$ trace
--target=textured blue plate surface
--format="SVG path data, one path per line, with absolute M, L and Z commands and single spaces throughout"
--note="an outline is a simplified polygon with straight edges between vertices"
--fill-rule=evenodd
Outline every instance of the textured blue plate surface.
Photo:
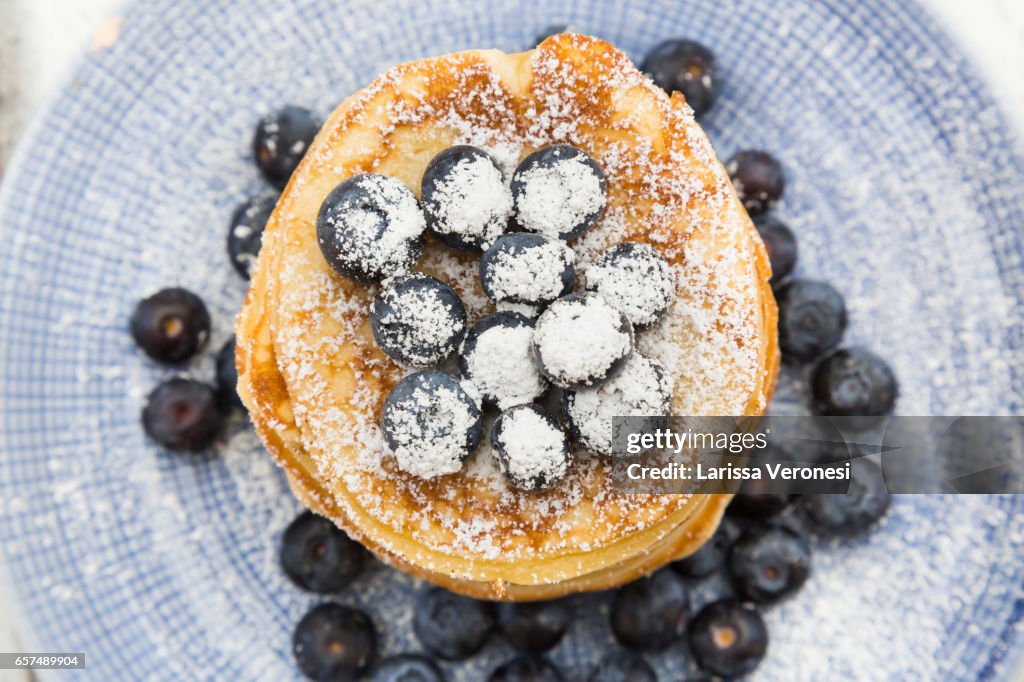
M 852 341 L 869 345 L 890 358 L 902 380 L 902 414 L 1021 413 L 1024 408 L 1024 267 L 1024 157 L 994 99 L 951 41 L 918 7 L 898 0 L 565 2 L 505 3 L 373 0 L 143 1 L 126 13 L 120 39 L 111 49 L 89 55 L 27 136 L 5 178 L 0 201 L 0 533 L 9 585 L 29 647 L 42 651 L 87 651 L 89 679 L 289 679 L 296 676 L 290 653 L 290 629 L 314 600 L 286 583 L 275 562 L 279 534 L 299 508 L 241 418 L 216 457 L 171 456 L 148 445 L 137 423 L 142 397 L 160 377 L 172 374 L 140 357 L 124 328 L 135 300 L 161 286 L 180 283 L 205 296 L 215 317 L 214 349 L 227 338 L 245 289 L 223 253 L 227 219 L 246 195 L 264 190 L 247 155 L 252 127 L 259 114 L 286 102 L 304 103 L 323 113 L 388 66 L 406 60 L 470 47 L 527 48 L 536 32 L 555 21 L 610 39 L 638 59 L 658 40 L 675 36 L 697 37 L 715 49 L 723 68 L 723 97 L 703 122 L 723 157 L 744 146 L 769 148 L 783 160 L 792 181 L 778 212 L 801 238 L 802 274 L 832 279 L 849 297 Z M 1024 497 L 916 497 L 899 499 L 883 525 L 864 541 L 816 547 L 814 576 L 798 596 L 767 614 L 772 640 L 759 680 L 1002 678 L 1024 610 Z M 408 624 L 418 583 L 378 565 L 337 598 L 366 605 L 377 622 L 386 654 L 417 648 Z M 584 671 L 610 646 L 601 596 L 577 600 L 583 617 L 552 657 L 567 670 Z M 478 680 L 511 652 L 497 641 L 472 663 L 447 668 L 456 680 Z M 682 645 L 652 659 L 666 680 L 682 679 L 691 666 Z M 798 373 L 786 370 L 776 409 L 797 410 L 805 401 Z M 203 378 L 213 377 L 210 353 L 183 370 Z

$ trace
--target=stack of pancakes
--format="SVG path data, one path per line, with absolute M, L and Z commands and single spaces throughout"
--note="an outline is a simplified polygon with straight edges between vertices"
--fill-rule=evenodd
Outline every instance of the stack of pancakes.
M 639 337 L 639 350 L 662 361 L 673 378 L 675 415 L 753 415 L 765 411 L 777 377 L 776 312 L 765 251 L 722 166 L 680 94 L 666 95 L 639 73 L 627 57 L 602 40 L 565 33 L 548 39 L 533 51 L 511 55 L 491 50 L 463 52 L 399 65 L 344 101 L 330 116 L 282 195 L 264 234 L 263 245 L 237 326 L 239 391 L 260 436 L 305 506 L 331 519 L 385 561 L 449 589 L 480 598 L 528 600 L 617 586 L 697 549 L 712 534 L 729 499 L 727 495 L 638 495 L 612 490 L 609 460 L 579 451 L 566 479 L 549 492 L 519 493 L 505 482 L 488 444 L 483 444 L 460 473 L 426 481 L 402 472 L 384 446 L 379 426 L 380 408 L 391 387 L 407 372 L 377 349 L 370 332 L 369 307 L 378 287 L 352 283 L 331 270 L 318 248 L 315 218 L 325 196 L 343 180 L 366 171 L 397 177 L 418 195 L 422 173 L 434 155 L 454 144 L 471 144 L 488 150 L 509 173 L 525 155 L 550 143 L 569 143 L 586 151 L 600 163 L 608 180 L 608 205 L 599 223 L 573 245 L 582 269 L 601 250 L 621 241 L 649 242 L 673 265 L 677 276 L 677 297 L 663 321 Z M 466 304 L 471 324 L 494 310 L 478 285 L 478 254 L 458 253 L 430 240 L 418 268 L 452 285 Z

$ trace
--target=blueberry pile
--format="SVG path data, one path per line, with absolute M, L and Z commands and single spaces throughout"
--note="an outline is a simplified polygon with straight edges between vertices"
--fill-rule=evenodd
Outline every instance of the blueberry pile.
M 494 409 L 497 415 L 489 434 L 500 469 L 513 488 L 533 492 L 551 489 L 565 476 L 573 459 L 567 428 L 577 444 L 602 454 L 611 454 L 611 428 L 601 416 L 614 406 L 616 414 L 667 415 L 671 404 L 670 382 L 659 362 L 635 352 L 636 335 L 662 318 L 675 294 L 673 271 L 652 246 L 622 242 L 599 255 L 583 279 L 576 276 L 576 256 L 569 243 L 586 232 L 602 215 L 607 200 L 605 175 L 596 161 L 580 148 L 557 143 L 527 155 L 507 181 L 488 152 L 465 144 L 445 149 L 428 163 L 421 182 L 421 201 L 398 180 L 373 173 L 359 174 L 339 184 L 323 201 L 316 222 L 317 242 L 326 261 L 336 273 L 355 282 L 381 285 L 370 307 L 370 326 L 378 349 L 403 367 L 419 370 L 396 383 L 385 400 L 380 422 L 384 439 L 400 470 L 428 480 L 457 472 L 482 440 L 484 409 Z M 500 310 L 467 327 L 466 309 L 455 290 L 438 278 L 414 271 L 428 237 L 456 250 L 479 254 L 480 287 Z M 541 405 L 552 388 L 562 392 L 564 406 L 562 423 Z M 458 376 L 444 371 L 453 355 L 457 355 Z

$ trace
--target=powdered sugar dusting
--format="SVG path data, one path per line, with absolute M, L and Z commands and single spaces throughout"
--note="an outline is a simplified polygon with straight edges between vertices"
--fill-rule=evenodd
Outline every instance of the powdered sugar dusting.
M 459 301 L 444 297 L 444 292 L 453 297 L 455 293 L 428 278 L 414 276 L 413 285 L 407 285 L 411 279 L 403 277 L 387 283 L 374 302 L 375 317 L 374 322 L 375 338 L 384 351 L 414 366 L 423 366 L 443 360 L 454 350 L 465 329 L 465 314 Z M 425 280 L 425 286 L 415 286 L 415 280 Z
M 475 337 L 474 347 L 471 352 L 464 351 L 463 358 L 469 379 L 488 400 L 492 401 L 501 409 L 528 402 L 541 395 L 548 385 L 534 365 L 530 350 L 534 328 L 525 324 L 510 326 L 498 324 L 487 329 Z
M 622 315 L 598 295 L 568 296 L 554 303 L 538 318 L 533 340 L 536 353 L 546 372 L 557 385 L 566 386 L 586 382 L 592 377 L 604 377 L 613 365 L 632 351 L 633 334 L 627 321 L 624 326 Z
M 603 208 L 606 198 L 600 180 L 589 166 L 575 156 L 556 161 L 552 166 L 535 167 L 517 174 L 516 181 L 522 183 L 521 195 L 516 199 L 516 216 L 519 223 L 527 230 L 555 238 L 572 232 L 575 227 Z
M 585 271 L 586 289 L 597 293 L 627 316 L 635 327 L 643 328 L 655 323 L 675 296 L 675 286 L 673 274 L 667 262 L 648 244 L 623 243 L 604 253 Z
M 448 175 L 437 182 L 428 202 L 425 206 L 434 218 L 433 228 L 437 233 L 467 237 L 481 244 L 484 249 L 505 231 L 512 209 L 512 197 L 499 169 L 485 156 L 471 156 L 458 162 Z
M 504 413 L 500 421 L 500 436 L 504 449 L 504 457 L 499 459 L 502 469 L 513 481 L 528 482 L 538 479 L 546 482 L 545 488 L 564 477 L 570 464 L 565 436 L 561 429 L 529 406 Z
M 670 382 L 660 362 L 635 352 L 616 376 L 601 386 L 572 392 L 567 399 L 566 411 L 583 445 L 597 453 L 613 454 L 613 418 L 636 416 L 667 416 L 671 408 L 672 399 Z
M 387 422 L 390 449 L 402 470 L 424 479 L 430 479 L 460 471 L 467 454 L 466 434 L 479 425 L 480 413 L 464 391 L 455 386 L 433 383 L 428 390 L 424 384 L 418 384 L 408 393 L 402 392 L 399 400 L 388 399 L 382 418 Z
M 559 297 L 565 287 L 562 277 L 563 273 L 575 264 L 575 254 L 563 241 L 551 239 L 542 244 L 519 250 L 503 250 L 497 253 L 489 268 L 489 284 L 496 301 L 525 302 L 550 302 Z
M 414 195 L 403 185 L 395 179 L 375 174 L 364 174 L 353 180 L 366 195 L 373 207 L 362 201 L 345 201 L 335 209 L 323 215 L 323 222 L 329 229 L 329 236 L 340 258 L 352 269 L 365 269 L 377 273 L 400 274 L 410 266 L 410 245 L 419 240 L 426 227 L 425 220 Z

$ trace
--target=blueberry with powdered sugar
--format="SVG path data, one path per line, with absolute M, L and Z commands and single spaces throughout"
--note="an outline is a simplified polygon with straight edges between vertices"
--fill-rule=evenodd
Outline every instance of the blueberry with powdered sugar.
M 580 236 L 600 218 L 607 200 L 605 176 L 599 164 L 586 152 L 570 145 L 558 144 L 542 148 L 526 157 L 515 170 L 511 185 L 516 221 L 524 230 L 570 241 Z
M 410 271 L 423 253 L 425 221 L 415 195 L 398 180 L 383 175 L 366 173 L 355 176 L 341 183 L 327 195 L 318 214 L 316 228 L 319 247 L 328 264 L 338 273 L 357 282 L 372 283 Z
M 383 352 L 398 362 L 410 366 L 425 366 L 441 362 L 455 351 L 464 337 L 466 326 L 466 310 L 459 296 L 451 287 L 429 275 L 413 273 L 388 280 L 372 302 L 370 314 L 371 329 L 375 340 Z
M 595 386 L 605 382 L 620 370 L 633 352 L 634 339 L 632 326 L 627 317 L 601 297 L 592 293 L 580 293 L 566 296 L 552 303 L 536 322 L 533 338 L 533 355 L 540 372 L 554 385 L 568 389 L 577 389 Z
M 484 402 L 502 409 L 529 402 L 542 395 L 548 387 L 548 383 L 540 373 L 531 356 L 531 342 L 534 332 L 534 322 L 523 315 L 505 310 L 486 317 L 471 328 L 467 334 L 462 346 L 459 363 L 462 374 L 480 393 Z
M 614 456 L 614 417 L 638 417 L 655 418 L 666 417 L 671 413 L 672 397 L 672 387 L 665 368 L 656 360 L 636 351 L 617 375 L 601 386 L 582 390 L 570 390 L 563 392 L 563 415 L 573 437 L 579 445 L 595 453 Z
M 538 234 L 520 232 L 502 236 L 484 253 L 480 263 L 480 276 L 482 287 L 487 296 L 496 302 L 520 303 L 535 306 L 543 306 L 571 292 L 575 279 L 574 264 L 575 258 L 574 253 L 565 242 Z
M 478 446 L 482 436 L 482 414 L 477 402 L 455 377 L 439 371 L 422 371 L 407 376 L 397 383 L 386 398 L 381 412 L 381 426 L 385 443 L 394 455 L 401 470 L 424 479 L 429 479 L 458 472 L 468 457 Z
M 447 149 L 435 156 L 428 165 L 421 181 L 421 197 L 428 230 L 447 246 L 463 250 L 478 250 L 486 248 L 505 231 L 512 213 L 512 198 L 497 162 L 484 150 L 468 145 L 458 145 Z
M 675 279 L 670 264 L 650 245 L 632 242 L 624 242 L 611 247 L 600 254 L 585 273 L 585 290 L 597 293 L 627 316 L 637 332 L 650 327 L 660 319 L 667 310 L 675 295 Z
M 515 406 L 503 412 L 494 423 L 491 432 L 491 438 L 501 470 L 513 487 L 526 492 L 534 492 L 549 489 L 559 482 L 567 472 L 572 459 L 568 440 L 557 420 L 539 405 L 530 403 Z

